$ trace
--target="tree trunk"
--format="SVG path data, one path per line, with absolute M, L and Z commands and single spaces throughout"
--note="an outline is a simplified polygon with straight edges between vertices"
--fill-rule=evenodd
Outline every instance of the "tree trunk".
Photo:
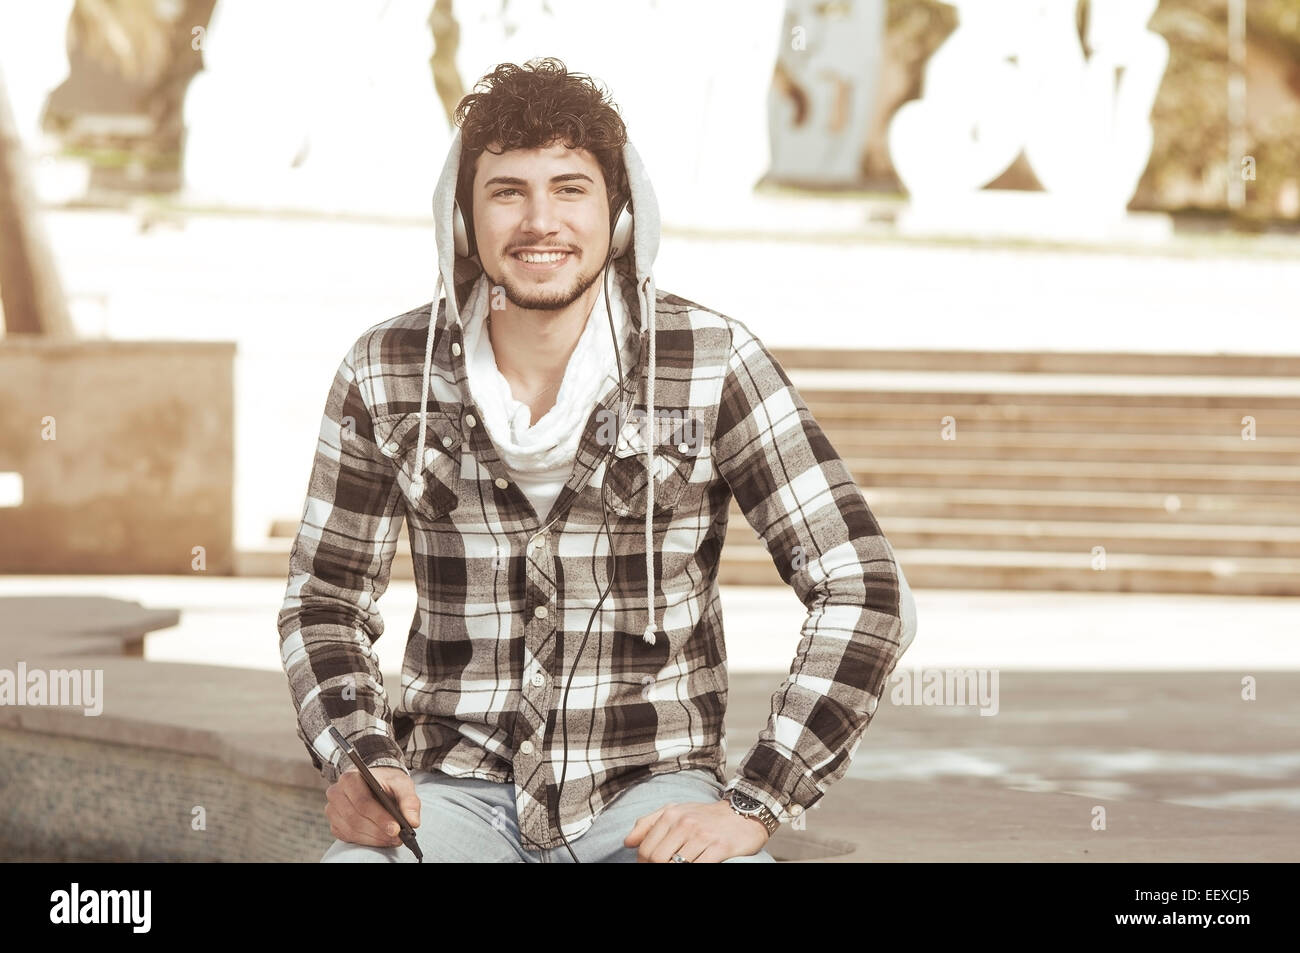
M 459 43 L 460 28 L 454 13 L 452 0 L 436 0 L 428 21 L 434 40 L 434 49 L 430 61 L 435 89 L 446 115 L 449 129 L 454 127 L 454 110 L 466 93 L 456 66 L 456 54 Z

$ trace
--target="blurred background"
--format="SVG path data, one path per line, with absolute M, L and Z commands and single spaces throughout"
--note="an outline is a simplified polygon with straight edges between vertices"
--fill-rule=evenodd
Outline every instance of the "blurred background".
M 774 351 L 861 486 L 917 593 L 919 635 L 899 669 L 975 668 L 1004 673 L 999 717 L 983 719 L 967 705 L 896 705 L 855 757 L 851 779 L 936 785 L 938 791 L 1069 795 L 1177 807 L 1171 846 L 1202 825 L 1237 832 L 1223 846 L 1237 860 L 1295 850 L 1300 822 L 1300 649 L 1300 1 L 1288 0 L 628 0 L 613 7 L 588 0 L 0 0 L 0 666 L 92 658 L 106 672 L 104 721 L 12 700 L 0 705 L 0 774 L 57 789 L 86 769 L 88 731 L 137 748 L 139 770 L 161 770 L 157 750 L 225 771 L 256 738 L 258 782 L 302 793 L 316 779 L 295 736 L 275 626 L 326 397 L 338 362 L 364 329 L 429 301 L 437 280 L 430 203 L 459 100 L 497 63 L 550 55 L 607 86 L 652 177 L 664 220 L 655 284 L 743 321 Z M 731 758 L 744 756 L 791 659 L 805 614 L 736 507 L 721 570 L 733 685 Z M 53 847 L 39 817 L 0 823 L 0 857 L 142 857 L 128 835 Z M 381 607 L 393 642 L 416 610 L 405 542 Z M 150 848 L 190 859 L 257 856 L 258 841 L 237 834 Z M 312 859 L 318 809 L 283 808 L 301 826 L 299 852 Z M 380 642 L 377 651 L 395 689 L 403 652 Z M 107 791 L 121 766 L 101 769 Z

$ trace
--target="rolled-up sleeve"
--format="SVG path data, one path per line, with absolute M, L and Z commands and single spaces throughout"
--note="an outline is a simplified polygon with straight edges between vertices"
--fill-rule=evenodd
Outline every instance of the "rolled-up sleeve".
M 327 734 L 332 724 L 352 743 L 369 766 L 405 767 L 403 753 L 394 738 L 391 712 L 373 645 L 385 628 L 376 603 L 387 587 L 402 524 L 401 496 L 392 467 L 376 445 L 372 419 L 358 376 L 358 357 L 364 353 L 363 338 L 338 366 L 326 401 L 300 525 L 290 553 L 287 589 L 277 620 L 282 658 L 298 720 L 298 734 L 323 777 L 332 783 L 350 763 Z
M 764 802 L 780 818 L 787 821 L 814 804 L 847 769 L 886 689 L 886 682 L 916 630 L 916 608 L 893 551 L 850 472 L 775 358 L 742 322 L 733 320 L 732 349 L 721 395 L 714 444 L 715 462 L 750 525 L 764 542 L 779 573 L 808 610 L 789 674 L 772 696 L 768 723 L 727 786 Z

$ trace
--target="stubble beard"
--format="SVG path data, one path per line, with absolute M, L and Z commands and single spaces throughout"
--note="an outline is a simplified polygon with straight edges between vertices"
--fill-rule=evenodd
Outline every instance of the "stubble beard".
M 560 311 L 572 304 L 592 287 L 601 274 L 602 267 L 598 266 L 588 274 L 579 274 L 568 289 L 557 291 L 543 287 L 520 284 L 507 275 L 503 275 L 500 279 L 488 275 L 493 284 L 504 288 L 507 299 L 514 305 L 522 309 L 537 311 Z

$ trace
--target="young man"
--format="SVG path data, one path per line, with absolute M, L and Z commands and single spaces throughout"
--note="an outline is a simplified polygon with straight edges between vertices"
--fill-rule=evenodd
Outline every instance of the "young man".
M 743 323 L 655 288 L 650 269 L 660 240 L 656 198 L 620 117 L 590 80 L 549 59 L 497 67 L 457 108 L 457 130 L 434 195 L 440 299 L 368 329 L 344 358 L 330 391 L 278 627 L 301 739 L 330 785 L 325 813 L 337 838 L 324 860 L 414 861 L 391 821 L 327 733 L 337 727 L 396 798 L 429 860 L 717 862 L 773 859 L 764 847 L 779 822 L 794 820 L 845 773 L 892 671 L 915 630 L 914 604 L 892 550 L 847 470 L 777 362 Z M 809 612 L 789 675 L 772 696 L 770 721 L 728 783 L 723 725 L 728 679 L 717 575 L 732 495 Z M 408 527 L 419 601 L 407 641 L 399 703 L 391 712 L 373 647 L 385 627 L 375 604 L 386 589 L 403 517 Z

